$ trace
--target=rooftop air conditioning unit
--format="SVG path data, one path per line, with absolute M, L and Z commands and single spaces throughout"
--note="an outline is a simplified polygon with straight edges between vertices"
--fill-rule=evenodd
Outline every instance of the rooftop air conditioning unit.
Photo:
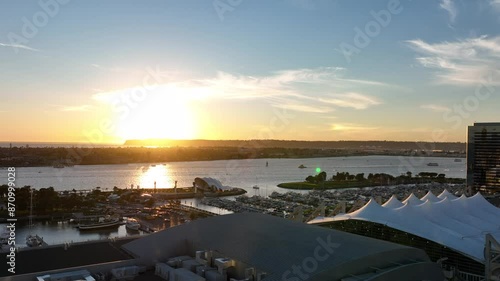
M 252 280 L 252 281 L 255 280 L 255 268 L 246 268 L 245 271 L 245 279 Z
M 223 270 L 225 270 L 230 267 L 235 266 L 235 261 L 229 258 L 219 258 L 215 259 L 215 265 L 219 270 L 219 271 L 221 274 Z
M 196 251 L 196 261 L 197 261 L 201 264 L 209 266 L 211 266 L 213 253 L 211 252 L 213 251 Z

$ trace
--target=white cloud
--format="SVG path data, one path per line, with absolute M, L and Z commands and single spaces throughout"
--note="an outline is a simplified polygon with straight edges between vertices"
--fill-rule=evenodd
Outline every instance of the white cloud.
M 327 113 L 333 111 L 333 109 L 331 108 L 326 107 L 322 106 L 313 106 L 305 104 L 301 104 L 290 102 L 288 103 L 279 104 L 275 104 L 272 106 L 279 108 L 283 108 L 289 110 L 302 112 L 315 113 Z
M 322 101 L 334 105 L 341 107 L 345 107 L 357 109 L 366 109 L 372 106 L 382 104 L 377 98 L 357 93 L 347 93 L 343 94 L 332 95 L 332 98 L 328 98 L 320 99 Z
M 341 131 L 356 132 L 370 130 L 376 130 L 380 128 L 378 127 L 372 127 L 358 124 L 348 123 L 337 123 L 331 125 L 331 130 L 336 131 Z
M 480 84 L 493 85 L 500 85 L 500 36 L 494 37 L 481 36 L 476 38 L 470 38 L 453 42 L 446 42 L 431 44 L 418 39 L 406 41 L 410 47 L 423 56 L 416 59 L 423 67 L 436 70 L 436 79 L 438 83 L 457 85 L 476 85 Z
M 334 111 L 336 107 L 347 107 L 361 109 L 380 103 L 376 98 L 363 94 L 350 92 L 344 93 L 344 88 L 354 88 L 365 85 L 376 86 L 387 86 L 387 84 L 375 81 L 345 78 L 344 69 L 336 67 L 323 67 L 312 69 L 298 69 L 278 71 L 266 76 L 248 76 L 223 72 L 218 72 L 215 77 L 200 79 L 194 79 L 157 85 L 151 94 L 161 94 L 174 93 L 178 99 L 189 100 L 219 99 L 264 100 L 271 106 L 290 109 L 291 110 L 312 113 L 324 113 Z M 93 99 L 101 102 L 110 103 L 120 99 L 124 94 L 131 93 L 141 87 L 138 87 L 109 92 L 101 92 L 93 95 Z
M 500 0 L 490 0 L 489 3 L 492 7 L 498 10 L 500 10 Z
M 442 0 L 441 4 L 440 2 L 440 7 L 448 12 L 450 21 L 452 23 L 454 23 L 456 18 L 458 14 L 458 11 L 453 0 Z
M 3 47 L 9 47 L 17 49 L 17 48 L 22 49 L 33 51 L 39 52 L 41 50 L 33 48 L 32 48 L 28 46 L 19 44 L 10 44 L 0 43 L 0 46 Z
M 436 112 L 450 112 L 451 110 L 451 108 L 445 106 L 433 104 L 428 104 L 426 105 L 421 105 L 420 108 Z

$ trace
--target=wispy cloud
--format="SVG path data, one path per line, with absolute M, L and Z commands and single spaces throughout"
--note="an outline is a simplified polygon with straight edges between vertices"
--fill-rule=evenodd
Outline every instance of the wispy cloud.
M 287 109 L 288 110 L 303 112 L 314 113 L 325 113 L 333 111 L 334 110 L 330 107 L 319 106 L 315 106 L 304 104 L 302 104 L 292 102 L 281 104 L 273 104 L 274 107 Z
M 0 43 L 0 46 L 3 47 L 8 47 L 18 49 L 24 49 L 26 50 L 39 52 L 41 50 L 33 48 L 25 45 L 17 44 L 12 44 Z
M 114 72 L 119 73 L 129 73 L 142 74 L 142 72 L 136 69 L 119 67 L 115 66 L 111 67 L 105 66 L 98 64 L 92 63 L 94 64 L 90 64 L 91 67 L 98 69 L 102 71 Z
M 365 109 L 372 106 L 377 105 L 382 103 L 377 98 L 357 93 L 348 93 L 344 94 L 340 94 L 334 95 L 330 98 L 325 98 L 319 99 L 323 102 L 341 107 L 344 107 L 358 109 Z
M 266 101 L 270 106 L 284 108 L 295 111 L 311 113 L 324 113 L 334 111 L 336 107 L 346 107 L 358 109 L 363 109 L 382 103 L 377 99 L 366 94 L 351 92 L 344 93 L 345 88 L 358 88 L 362 85 L 378 86 L 383 87 L 388 85 L 382 82 L 350 78 L 345 76 L 345 69 L 337 67 L 322 67 L 313 69 L 308 68 L 277 71 L 266 76 L 249 76 L 224 72 L 219 72 L 213 77 L 208 78 L 187 80 L 179 82 L 174 82 L 158 85 L 152 94 L 162 94 L 173 93 L 185 100 L 222 99 L 256 100 L 258 99 Z M 127 92 L 132 92 L 137 88 L 130 88 L 117 91 L 95 93 L 93 99 L 103 102 L 107 102 Z
M 500 0 L 489 0 L 489 4 L 494 8 L 499 11 L 500 11 Z
M 451 108 L 445 106 L 433 104 L 429 104 L 425 105 L 421 105 L 420 108 L 428 110 L 435 112 L 450 112 L 451 110 Z
M 448 12 L 449 16 L 450 23 L 454 23 L 456 18 L 458 14 L 458 11 L 453 0 L 442 0 L 441 4 L 440 2 L 440 7 Z
M 435 70 L 438 83 L 457 85 L 476 85 L 481 84 L 500 85 L 500 36 L 494 37 L 481 36 L 474 38 L 470 38 L 453 42 L 446 42 L 431 44 L 418 39 L 407 41 L 408 45 L 418 53 L 424 56 L 415 58 L 422 66 Z
M 341 131 L 356 132 L 370 130 L 375 130 L 379 129 L 379 127 L 367 126 L 361 124 L 345 123 L 337 123 L 331 125 L 331 130 L 336 131 Z

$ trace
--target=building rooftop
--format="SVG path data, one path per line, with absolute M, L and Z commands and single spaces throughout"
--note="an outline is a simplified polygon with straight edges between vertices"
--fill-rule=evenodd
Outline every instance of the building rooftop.
M 474 122 L 474 126 L 500 126 L 500 122 Z
M 296 267 L 303 267 L 302 272 L 311 280 L 339 280 L 347 276 L 384 276 L 390 272 L 391 276 L 398 276 L 397 280 L 405 280 L 410 277 L 414 278 L 421 275 L 422 279 L 431 280 L 442 280 L 441 270 L 435 263 L 431 263 L 424 251 L 383 241 L 266 215 L 254 213 L 242 213 L 213 217 L 195 221 L 152 234 L 124 245 L 123 248 L 130 252 L 144 264 L 153 264 L 166 261 L 173 256 L 192 255 L 197 251 L 214 251 L 220 256 L 235 260 L 245 267 L 254 267 L 257 271 L 266 273 L 264 280 L 279 280 L 297 277 Z
M 401 205 L 394 199 L 381 206 L 372 199 L 360 209 L 354 212 L 346 214 L 340 214 L 334 217 L 319 217 L 309 222 L 311 224 L 328 224 L 336 221 L 355 220 L 367 221 L 377 223 L 427 239 L 454 250 L 480 263 L 485 263 L 484 247 L 487 233 L 491 234 L 494 238 L 500 240 L 500 228 L 498 224 L 500 216 L 500 209 L 492 205 L 479 193 L 471 197 L 462 196 L 458 198 L 445 190 L 437 197 L 429 191 L 425 196 L 419 199 L 412 194 Z
M 77 243 L 70 245 L 67 249 L 62 245 L 34 248 L 22 249 L 16 253 L 16 275 L 28 274 L 29 273 L 43 272 L 51 270 L 63 269 L 88 265 L 105 263 L 123 260 L 132 259 L 134 258 L 119 247 L 123 244 L 129 242 L 136 238 L 129 238 L 112 241 L 95 241 L 83 243 Z M 4 277 L 11 274 L 7 271 L 8 266 L 5 262 L 0 264 L 0 277 Z

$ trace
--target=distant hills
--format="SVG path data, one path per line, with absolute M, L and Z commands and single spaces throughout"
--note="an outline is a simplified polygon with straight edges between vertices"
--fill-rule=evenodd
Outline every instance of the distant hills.
M 276 158 L 300 158 L 362 156 L 372 155 L 456 157 L 465 158 L 466 143 L 399 142 L 395 141 L 299 141 L 277 140 L 156 140 L 130 140 L 121 145 L 105 147 L 94 146 L 80 147 L 76 146 L 54 147 L 48 146 L 40 147 L 28 145 L 22 146 L 0 147 L 0 167 L 55 166 L 53 167 L 80 165 L 122 164 L 137 163 L 159 163 L 183 161 L 203 161 L 237 159 Z
M 148 139 L 144 140 L 128 140 L 123 144 L 126 146 L 146 146 L 169 147 L 231 147 L 254 148 L 295 148 L 336 149 L 358 150 L 369 151 L 382 151 L 387 150 L 391 151 L 400 150 L 421 150 L 428 151 L 437 150 L 448 151 L 465 152 L 466 148 L 466 143 L 456 142 L 414 142 L 392 141 L 306 141 L 284 140 L 179 140 L 157 139 Z

